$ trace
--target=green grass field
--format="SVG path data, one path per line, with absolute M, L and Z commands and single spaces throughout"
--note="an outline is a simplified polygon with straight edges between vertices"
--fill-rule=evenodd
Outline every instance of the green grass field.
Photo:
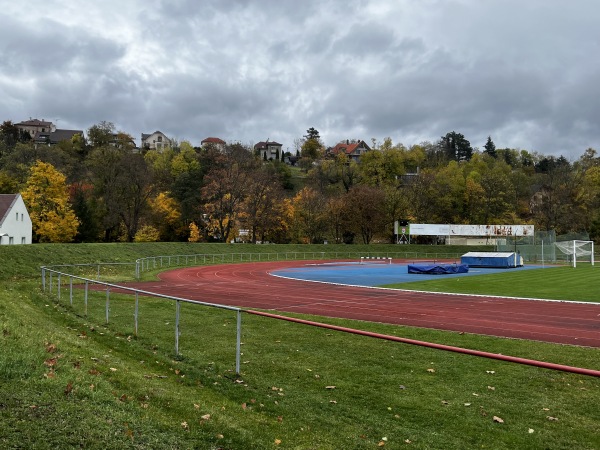
M 525 271 L 513 272 L 509 269 L 504 273 L 453 278 L 441 277 L 437 280 L 388 285 L 384 287 L 403 289 L 428 291 L 509 296 L 531 298 L 600 302 L 600 264 L 593 266 L 589 264 L 579 264 L 577 268 L 567 266 L 533 269 Z
M 65 287 L 60 298 L 40 291 L 39 265 L 106 261 L 129 262 L 140 256 L 177 254 L 322 250 L 323 246 L 245 246 L 165 244 L 17 246 L 0 249 L 4 254 L 0 264 L 0 313 L 2 348 L 0 355 L 0 445 L 4 448 L 118 448 L 281 449 L 466 448 L 512 449 L 517 448 L 600 449 L 600 379 L 467 356 L 333 332 L 244 314 L 241 377 L 235 377 L 235 313 L 184 304 L 181 309 L 180 355 L 174 355 L 175 305 L 160 299 L 141 298 L 139 336 L 133 333 L 133 299 L 128 296 L 111 294 L 109 325 L 105 324 L 105 292 L 91 293 L 85 317 L 81 290 L 75 290 L 72 306 Z M 310 317 L 315 320 L 387 334 L 599 370 L 600 350 L 388 325 Z M 577 286 L 587 270 L 560 268 L 540 286 L 554 298 L 570 283 Z M 518 281 L 482 281 L 479 288 L 494 290 L 503 285 L 513 286 L 501 295 L 518 295 Z M 111 279 L 131 277 L 133 272 L 124 267 L 102 270 L 102 276 Z M 392 252 L 398 247 L 374 246 L 356 251 Z M 584 287 L 570 299 L 585 299 Z M 527 296 L 542 297 L 529 287 Z

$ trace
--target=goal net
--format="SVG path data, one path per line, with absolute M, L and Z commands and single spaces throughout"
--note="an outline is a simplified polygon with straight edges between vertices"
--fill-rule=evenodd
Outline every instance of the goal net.
M 578 261 L 581 262 L 589 262 L 594 265 L 594 241 L 572 240 L 571 241 L 555 242 L 556 249 L 565 256 L 568 262 L 572 263 L 573 267 L 576 267 Z

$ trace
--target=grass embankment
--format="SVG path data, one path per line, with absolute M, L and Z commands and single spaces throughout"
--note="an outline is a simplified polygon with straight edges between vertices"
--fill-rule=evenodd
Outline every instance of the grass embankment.
M 600 380 L 592 378 L 386 342 L 245 315 L 243 319 L 242 373 L 238 379 L 234 374 L 236 317 L 232 312 L 181 305 L 180 356 L 174 355 L 174 304 L 154 299 L 140 299 L 140 336 L 133 336 L 133 302 L 130 297 L 111 294 L 111 323 L 104 324 L 105 293 L 90 294 L 88 316 L 83 316 L 82 290 L 75 291 L 72 307 L 66 289 L 60 299 L 40 292 L 39 265 L 55 263 L 84 263 L 102 261 L 132 261 L 138 256 L 199 253 L 296 251 L 290 246 L 239 246 L 168 244 L 112 245 L 2 246 L 4 257 L 0 264 L 0 313 L 2 348 L 0 355 L 0 445 L 4 448 L 229 448 L 233 449 L 296 448 L 303 449 L 376 448 L 600 448 Z M 327 319 L 331 323 L 417 339 L 597 369 L 600 350 L 478 336 L 387 325 Z M 326 251 L 301 245 L 302 250 Z M 375 252 L 392 251 L 377 245 Z

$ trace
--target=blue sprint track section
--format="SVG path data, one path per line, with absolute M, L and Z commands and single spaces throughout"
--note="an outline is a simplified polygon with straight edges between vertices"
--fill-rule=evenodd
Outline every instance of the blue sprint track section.
M 282 277 L 308 281 L 314 281 L 359 286 L 374 287 L 397 283 L 402 283 L 431 280 L 443 278 L 456 278 L 498 273 L 510 273 L 519 271 L 544 268 L 540 265 L 533 265 L 514 268 L 470 268 L 468 273 L 437 275 L 415 274 L 408 274 L 408 264 L 373 264 L 343 263 L 325 263 L 323 264 L 312 264 L 272 271 L 271 274 Z

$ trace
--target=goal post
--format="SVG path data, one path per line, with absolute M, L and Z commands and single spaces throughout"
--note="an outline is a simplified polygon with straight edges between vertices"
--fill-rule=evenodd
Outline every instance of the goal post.
M 589 262 L 594 265 L 594 241 L 572 240 L 571 241 L 555 242 L 556 248 L 563 254 L 567 256 L 567 259 L 571 259 L 573 267 L 577 267 L 577 261 L 584 262 Z

